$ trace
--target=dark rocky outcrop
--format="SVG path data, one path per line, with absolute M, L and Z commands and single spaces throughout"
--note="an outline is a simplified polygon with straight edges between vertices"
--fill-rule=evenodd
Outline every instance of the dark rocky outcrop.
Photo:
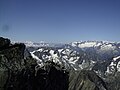
M 23 64 L 24 58 L 23 60 L 24 56 L 24 52 L 25 46 L 24 44 L 13 44 L 15 45 L 10 44 L 10 40 L 9 39 L 5 39 L 1 37 L 0 40 L 0 86 L 1 90 L 5 89 L 7 86 L 7 82 L 8 84 L 11 77 L 12 77 L 11 74 L 16 72 L 22 69 L 24 65 Z
M 29 67 L 25 68 L 20 71 L 19 71 L 15 74 L 16 73 L 12 73 L 12 76 L 10 80 L 11 82 L 8 84 L 9 88 L 8 86 L 7 90 L 11 89 L 12 90 L 68 90 L 68 74 L 62 70 L 57 66 L 53 64 L 55 63 L 50 62 L 45 64 L 47 66 L 40 68 L 37 69 L 39 70 L 35 70 L 35 66 L 37 65 L 33 64 Z
M 109 90 L 120 90 L 120 72 L 116 72 L 118 73 L 115 73 L 115 75 L 108 75 L 106 78 L 107 86 Z
M 8 39 L 6 39 L 2 37 L 0 37 L 0 50 L 3 49 L 4 49 L 10 45 L 10 40 Z
M 108 90 L 104 81 L 97 75 L 96 74 L 95 72 L 88 70 L 83 70 L 79 71 L 75 73 L 72 73 L 75 71 L 71 71 L 70 77 L 69 90 Z

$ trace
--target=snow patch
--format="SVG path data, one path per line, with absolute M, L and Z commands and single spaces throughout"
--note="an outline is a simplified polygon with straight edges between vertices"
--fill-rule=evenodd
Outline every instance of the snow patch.
M 114 62 L 115 61 L 120 58 L 120 56 L 113 58 Z

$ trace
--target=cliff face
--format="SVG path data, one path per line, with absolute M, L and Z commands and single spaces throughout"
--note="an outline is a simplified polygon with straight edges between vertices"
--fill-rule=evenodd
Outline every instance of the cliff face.
M 8 83 L 12 82 L 10 80 L 12 76 L 12 73 L 15 73 L 23 68 L 24 65 L 23 64 L 24 58 L 23 60 L 24 56 L 24 52 L 25 46 L 24 44 L 13 44 L 15 45 L 10 44 L 10 40 L 9 39 L 5 39 L 1 37 L 0 40 L 0 88 L 4 89 L 8 87 L 9 87 L 8 84 Z
M 105 83 L 97 74 L 92 71 L 87 70 L 77 71 L 67 71 L 64 67 L 64 66 L 58 64 L 51 61 L 48 61 L 44 63 L 43 67 L 40 67 L 36 62 L 31 56 L 24 58 L 24 55 L 25 45 L 21 43 L 12 45 L 9 39 L 0 38 L 0 90 L 107 90 L 107 88 Z

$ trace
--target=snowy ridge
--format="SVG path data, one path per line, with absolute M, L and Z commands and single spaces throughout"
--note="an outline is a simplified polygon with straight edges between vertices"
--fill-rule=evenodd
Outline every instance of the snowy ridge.
M 111 47 L 115 44 L 119 44 L 118 43 L 105 41 L 83 41 L 79 42 L 74 42 L 70 44 L 75 47 L 75 46 L 80 48 L 84 48 L 95 47 L 105 46 L 108 45 L 106 46 Z
M 109 74 L 111 74 L 115 72 L 120 72 L 120 61 L 119 63 L 120 55 L 120 43 L 109 42 L 99 41 L 88 41 L 84 42 L 80 41 L 82 42 L 74 42 L 69 44 L 59 45 L 56 48 L 53 44 L 52 48 L 50 44 L 48 46 L 44 45 L 37 46 L 37 48 L 34 44 L 36 43 L 29 42 L 30 45 L 27 45 L 33 47 L 32 49 L 28 47 L 27 47 L 30 52 L 31 56 L 35 59 L 40 67 L 42 67 L 46 61 L 53 61 L 53 62 L 61 64 L 65 66 L 65 68 L 69 69 L 80 70 L 82 69 L 93 70 L 99 74 L 102 75 L 104 75 L 104 73 Z
M 90 60 L 90 61 L 86 59 L 85 58 L 81 59 L 83 55 L 84 56 L 86 55 L 83 53 L 81 53 L 72 49 L 68 48 L 60 49 L 42 48 L 42 47 L 34 51 L 30 52 L 31 56 L 39 62 L 39 65 L 42 66 L 45 61 L 47 61 L 51 60 L 56 63 L 62 64 L 67 68 L 71 69 L 71 68 L 75 70 L 86 68 L 90 68 L 91 69 L 93 65 L 95 62 L 96 61 Z M 89 65 L 90 64 L 92 65 Z
M 110 64 L 107 68 L 107 69 L 106 73 L 111 74 L 116 72 L 120 72 L 120 56 L 116 56 L 118 57 L 114 57 Z

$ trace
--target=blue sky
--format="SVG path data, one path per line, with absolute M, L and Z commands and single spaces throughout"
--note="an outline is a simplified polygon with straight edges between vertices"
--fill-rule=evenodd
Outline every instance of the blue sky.
M 56 43 L 63 42 L 68 42 L 77 41 L 84 40 L 82 41 L 89 40 L 95 40 L 116 41 L 120 41 L 120 0 L 0 0 L 0 36 L 8 37 L 9 38 L 16 41 L 31 41 L 38 42 L 42 40 L 42 41 L 49 42 L 58 42 Z

